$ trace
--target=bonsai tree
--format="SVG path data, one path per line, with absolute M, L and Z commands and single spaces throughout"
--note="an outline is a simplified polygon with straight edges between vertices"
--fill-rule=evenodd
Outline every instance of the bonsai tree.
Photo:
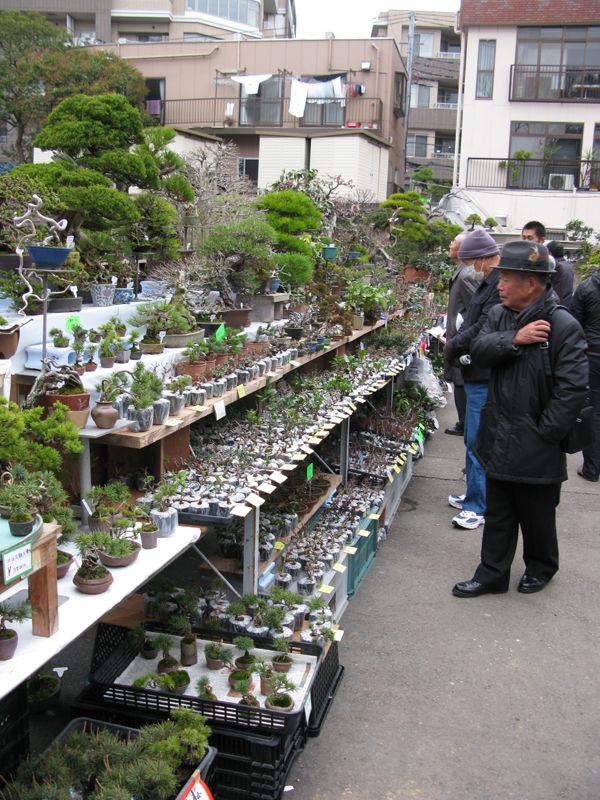
M 187 470 L 180 470 L 180 471 L 164 479 L 153 492 L 153 499 L 157 506 L 159 511 L 163 512 L 167 511 L 170 506 L 170 500 L 178 494 L 181 489 L 185 486 Z
M 58 348 L 67 348 L 69 345 L 69 339 L 63 332 L 63 331 L 57 328 L 53 328 L 49 330 L 49 334 L 52 339 L 54 346 Z
M 155 640 L 156 648 L 162 653 L 162 657 L 158 664 L 157 669 L 158 673 L 171 671 L 179 666 L 179 663 L 176 658 L 171 655 L 170 652 L 174 645 L 174 641 L 172 637 L 164 633 L 158 635 Z
M 285 612 L 283 608 L 276 606 L 268 606 L 262 614 L 263 621 L 266 626 L 268 626 L 271 632 L 281 632 L 283 627 L 283 623 L 285 616 Z
M 133 369 L 129 391 L 132 404 L 138 410 L 151 407 L 156 400 L 160 399 L 163 387 L 163 382 L 157 373 L 152 370 L 147 369 L 142 362 L 138 362 Z
M 476 213 L 472 213 L 465 218 L 465 224 L 471 226 L 469 231 L 473 231 L 476 225 L 482 225 L 482 220 L 480 216 Z
M 286 676 L 281 673 L 275 673 L 272 678 L 272 682 L 274 690 L 272 694 L 268 695 L 266 701 L 266 705 L 276 710 L 285 711 L 290 711 L 294 705 L 294 701 L 292 697 L 289 693 L 297 688 L 295 684 L 288 680 Z
M 128 373 L 124 372 L 115 372 L 109 377 L 104 379 L 95 385 L 95 390 L 100 393 L 98 402 L 103 403 L 112 403 L 124 392 L 125 388 L 129 383 Z
M 203 700 L 216 701 L 218 697 L 214 694 L 212 685 L 210 683 L 210 678 L 207 676 L 203 676 L 197 680 L 195 688 L 199 698 Z
M 233 643 L 237 649 L 244 651 L 244 655 L 236 659 L 235 663 L 237 667 L 250 669 L 254 665 L 255 657 L 249 652 L 254 646 L 254 640 L 248 636 L 238 636 L 233 641 Z
M 146 331 L 142 341 L 148 343 L 156 343 L 160 341 L 159 332 L 178 334 L 188 333 L 196 329 L 196 321 L 194 315 L 190 312 L 182 301 L 172 299 L 171 301 L 161 300 L 140 306 L 135 313 L 129 320 L 130 324 L 137 327 L 145 327 Z
M 284 638 L 280 637 L 275 639 L 273 643 L 274 650 L 278 653 L 272 659 L 274 669 L 278 672 L 287 673 L 291 667 L 293 660 L 290 654 L 290 643 Z
M 109 484 L 93 486 L 87 494 L 86 498 L 93 508 L 93 512 L 91 518 L 103 521 L 110 520 L 121 511 L 130 498 L 130 490 L 124 482 L 117 481 Z
M 489 231 L 498 225 L 497 221 L 492 217 L 487 217 L 484 221 L 484 225 Z
M 13 629 L 6 626 L 11 622 L 22 622 L 31 617 L 31 604 L 27 601 L 23 601 L 22 603 L 14 605 L 7 602 L 0 602 L 0 660 L 6 660 L 12 657 L 18 638 L 18 633 Z M 13 646 L 9 646 L 10 655 L 5 655 L 5 643 L 9 640 L 13 640 Z
M 204 648 L 204 653 L 207 660 L 207 665 L 209 669 L 221 669 L 223 666 L 231 664 L 233 660 L 233 653 L 232 649 L 224 645 L 223 642 L 208 642 Z
M 186 389 L 190 387 L 192 383 L 192 378 L 188 375 L 181 375 L 171 379 L 168 384 L 168 389 L 169 391 L 179 395 L 182 395 Z
M 157 689 L 172 692 L 182 693 L 189 684 L 191 679 L 189 674 L 186 670 L 178 669 L 167 672 L 150 672 L 134 680 L 132 685 L 137 688 L 143 688 L 147 686 Z
M 246 705 L 255 707 L 259 707 L 260 703 L 256 697 L 251 692 L 251 683 L 250 679 L 246 678 L 235 682 L 234 689 L 242 695 L 239 703 L 242 705 Z

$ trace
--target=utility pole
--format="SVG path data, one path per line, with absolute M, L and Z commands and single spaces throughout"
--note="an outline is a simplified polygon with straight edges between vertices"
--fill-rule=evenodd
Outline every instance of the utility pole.
M 414 42 L 416 18 L 416 13 L 412 10 L 409 14 L 408 40 L 407 59 L 407 93 L 406 102 L 405 125 L 404 148 L 404 175 L 405 183 L 408 177 L 407 156 L 407 146 L 409 123 L 411 98 L 412 72 L 414 48 Z

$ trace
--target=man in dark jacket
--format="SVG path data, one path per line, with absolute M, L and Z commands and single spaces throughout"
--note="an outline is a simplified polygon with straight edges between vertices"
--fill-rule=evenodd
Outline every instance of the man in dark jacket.
M 555 292 L 558 298 L 558 302 L 570 310 L 570 306 L 573 298 L 573 290 L 574 276 L 572 267 L 565 257 L 564 248 L 558 242 L 550 241 L 547 246 L 550 253 L 554 258 L 555 262 L 555 273 L 552 285 Z
M 492 309 L 480 334 L 470 347 L 474 363 L 491 369 L 489 396 L 483 411 L 475 450 L 487 473 L 487 507 L 480 562 L 472 580 L 457 583 L 452 590 L 456 597 L 473 597 L 487 593 L 502 593 L 508 590 L 511 566 L 516 550 L 519 525 L 522 531 L 525 572 L 518 585 L 519 592 L 530 593 L 543 589 L 559 568 L 555 511 L 560 495 L 560 483 L 567 479 L 566 462 L 560 443 L 572 426 L 586 398 L 588 377 L 585 339 L 579 323 L 563 308 L 557 307 L 549 281 L 552 270 L 545 245 L 526 241 L 505 244 L 499 266 L 499 291 L 502 304 Z
M 457 321 L 460 316 L 464 320 L 469 303 L 478 285 L 472 269 L 461 262 L 458 256 L 459 248 L 467 234 L 461 233 L 456 236 L 449 246 L 449 256 L 457 266 L 455 272 L 449 282 L 449 289 L 445 338 L 449 340 L 457 334 Z M 454 399 L 459 421 L 452 427 L 445 430 L 447 434 L 464 436 L 464 426 L 466 407 L 466 397 L 463 378 L 460 366 L 446 362 L 444 370 L 444 380 L 454 385 Z
M 600 269 L 577 286 L 570 308 L 571 314 L 578 320 L 584 331 L 588 347 L 587 354 L 589 366 L 590 402 L 594 410 L 595 432 L 595 441 L 589 446 L 582 450 L 583 464 L 577 471 L 578 475 L 588 481 L 597 482 L 600 477 Z
M 484 230 L 477 229 L 467 235 L 459 247 L 459 256 L 466 265 L 472 264 L 480 279 L 480 283 L 469 304 L 464 322 L 457 334 L 446 342 L 445 352 L 448 363 L 460 363 L 467 401 L 465 420 L 466 470 L 466 494 L 450 495 L 447 500 L 451 506 L 460 510 L 452 519 L 452 524 L 456 527 L 472 530 L 483 524 L 486 506 L 485 473 L 474 452 L 473 448 L 477 434 L 481 410 L 487 398 L 489 371 L 469 362 L 470 345 L 481 329 L 491 308 L 500 302 L 497 288 L 498 274 L 493 268 L 499 262 L 499 248 L 493 238 Z

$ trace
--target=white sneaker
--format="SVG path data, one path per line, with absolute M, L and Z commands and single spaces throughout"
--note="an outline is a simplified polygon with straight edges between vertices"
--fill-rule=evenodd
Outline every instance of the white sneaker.
M 471 511 L 463 510 L 452 519 L 452 524 L 456 527 L 467 529 L 476 529 L 486 521 L 483 516 Z
M 452 495 L 452 494 L 448 496 L 448 502 L 450 506 L 457 509 L 462 510 L 464 501 L 466 496 L 465 494 L 457 495 Z

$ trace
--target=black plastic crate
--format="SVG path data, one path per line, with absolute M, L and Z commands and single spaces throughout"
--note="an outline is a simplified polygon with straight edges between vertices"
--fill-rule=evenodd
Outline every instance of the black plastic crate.
M 333 641 L 325 651 L 311 688 L 311 712 L 308 722 L 308 735 L 313 737 L 319 735 L 325 717 L 331 705 L 335 693 L 343 675 L 344 669 L 339 663 L 339 650 L 337 641 Z
M 167 716 L 173 708 L 188 707 L 203 714 L 211 726 L 218 725 L 225 727 L 261 731 L 291 737 L 304 722 L 305 716 L 304 707 L 292 712 L 281 712 L 249 707 L 223 701 L 207 701 L 191 696 L 170 694 L 146 688 L 141 688 L 113 683 L 138 653 L 138 649 L 125 628 L 118 632 L 107 630 L 118 626 L 102 625 L 97 633 L 104 640 L 94 650 L 94 662 L 97 654 L 105 654 L 113 644 L 113 650 L 93 672 L 90 690 L 86 692 L 86 702 L 95 705 L 119 707 L 119 712 L 129 711 L 136 712 L 131 716 L 143 721 Z M 321 657 L 323 652 L 320 647 L 302 642 L 290 642 L 291 652 L 300 653 Z M 232 642 L 235 633 L 195 629 L 200 638 Z M 271 649 L 271 640 L 255 638 L 257 648 Z M 319 660 L 313 682 L 319 674 L 320 666 Z
M 7 776 L 18 766 L 19 762 L 29 755 L 29 725 L 27 709 L 27 694 L 26 683 L 22 683 L 0 700 L 0 775 Z

